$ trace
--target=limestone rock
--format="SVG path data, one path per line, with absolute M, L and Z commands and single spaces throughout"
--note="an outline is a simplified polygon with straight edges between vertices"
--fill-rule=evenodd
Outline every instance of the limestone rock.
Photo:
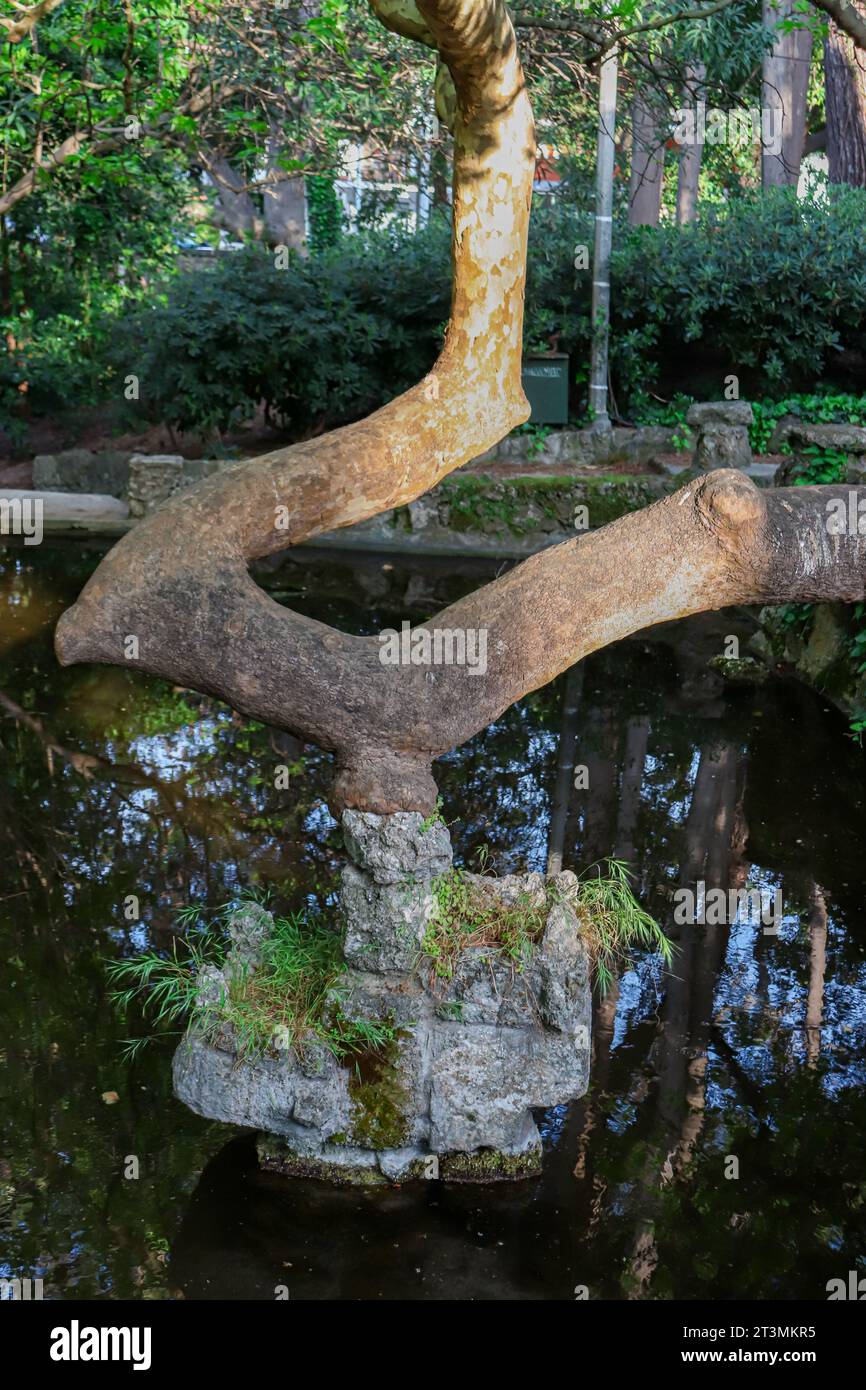
M 466 1024 L 495 1026 L 502 1025 L 533 1027 L 539 1024 L 539 1014 L 532 980 L 512 962 L 493 948 L 481 946 L 466 949 L 458 959 L 453 977 L 447 984 L 437 1011 L 439 1017 Z
M 377 882 L 373 876 L 349 864 L 342 870 L 341 903 L 345 920 L 344 954 L 350 965 L 366 970 L 382 972 L 411 970 L 419 957 L 421 940 L 435 904 L 428 880 L 417 885 L 404 882 Z
M 860 485 L 866 472 L 866 428 L 845 423 L 810 424 L 793 417 L 785 417 L 787 422 L 784 432 L 778 431 L 780 441 L 788 445 L 792 451 L 790 456 L 779 465 L 774 482 L 779 486 L 790 485 L 813 460 L 813 450 L 843 454 L 847 462 L 846 481 L 853 485 Z
M 687 422 L 697 433 L 693 466 L 704 471 L 721 468 L 746 468 L 752 463 L 752 456 L 747 427 L 754 421 L 752 407 L 747 401 L 732 401 L 695 403 L 688 409 Z
M 349 969 L 340 978 L 331 996 L 339 1005 L 342 1015 L 349 1020 L 390 1017 L 400 1027 L 412 1026 L 433 1015 L 434 1002 L 418 976 L 401 972 L 388 973 Z
M 196 981 L 196 997 L 200 1006 L 208 1008 L 218 1008 L 223 1004 L 226 994 L 226 980 L 222 970 L 212 964 L 205 964 L 199 972 Z
M 349 811 L 344 818 L 347 845 L 355 861 L 344 869 L 342 902 L 347 921 L 344 953 L 348 968 L 339 976 L 326 1003 L 326 1017 L 334 1025 L 378 1021 L 387 1030 L 378 1046 L 365 1046 L 363 1031 L 354 1028 L 348 1053 L 338 1057 L 323 1039 L 311 1036 L 298 1051 L 288 1025 L 257 1058 L 240 1057 L 230 1021 L 220 1019 L 220 1004 L 237 973 L 257 970 L 273 919 L 265 909 L 250 903 L 233 913 L 227 925 L 232 945 L 222 969 L 204 967 L 198 981 L 199 1001 L 208 1007 L 207 1039 L 194 1026 L 175 1053 L 174 1079 L 176 1095 L 200 1115 L 263 1130 L 259 1161 L 278 1171 L 344 1183 L 377 1183 L 439 1176 L 452 1180 L 481 1181 L 528 1176 L 540 1165 L 540 1139 L 530 1110 L 566 1102 L 584 1093 L 588 1082 L 591 1002 L 588 959 L 580 928 L 577 879 L 567 872 L 556 876 L 551 905 L 548 883 L 538 874 L 470 878 L 475 891 L 537 912 L 524 960 L 513 960 L 491 944 L 464 948 L 447 985 L 435 980 L 420 959 L 420 941 L 433 901 L 431 878 L 451 866 L 450 842 L 444 826 L 422 830 L 421 815 L 401 813 L 388 818 Z
M 698 430 L 708 426 L 739 427 L 749 427 L 753 422 L 754 416 L 751 404 L 741 400 L 726 400 L 722 401 L 696 402 L 689 407 L 686 418 L 688 424 Z
M 333 1054 L 328 1053 L 329 1063 L 318 1076 L 309 1076 L 298 1070 L 294 1085 L 294 1103 L 292 1118 L 298 1123 L 316 1130 L 324 1140 L 337 1133 L 344 1133 L 350 1128 L 351 1106 L 348 1090 L 346 1068 L 340 1066 Z
M 378 1155 L 379 1167 L 384 1176 L 394 1183 L 413 1178 L 424 1177 L 429 1173 L 432 1177 L 436 1172 L 436 1164 L 430 1164 L 430 1155 L 424 1147 L 416 1145 L 384 1152 Z
M 234 1054 L 214 1047 L 193 1033 L 188 1033 L 178 1046 L 173 1059 L 174 1094 L 199 1115 L 245 1127 L 260 1129 L 273 1133 L 283 1133 L 294 1108 L 297 1076 L 294 1064 L 290 1058 L 273 1059 L 265 1057 L 252 1062 L 238 1061 Z
M 375 1152 L 346 1145 L 332 1144 L 311 1144 L 304 1135 L 279 1137 L 263 1134 L 258 1136 L 257 1153 L 260 1166 L 264 1169 L 292 1176 L 319 1179 L 340 1186 L 369 1186 L 382 1185 L 388 1180 L 379 1167 L 378 1157 Z
M 845 423 L 822 423 L 814 424 L 797 421 L 789 426 L 787 441 L 795 453 L 801 452 L 808 447 L 817 447 L 857 456 L 866 455 L 866 427 Z
M 589 1035 L 553 1034 L 521 1028 L 478 1028 L 471 1025 L 441 1023 L 436 1024 L 431 1082 L 431 1147 L 435 1152 L 462 1151 L 489 1148 L 510 1152 L 525 1145 L 531 1124 L 530 1107 L 546 1107 L 585 1093 L 589 1075 Z
M 133 454 L 129 461 L 128 498 L 130 515 L 139 518 L 148 514 L 182 487 L 184 459 L 179 455 L 153 455 Z
M 791 429 L 801 423 L 798 416 L 791 414 L 786 414 L 777 421 L 770 436 L 767 448 L 769 454 L 779 454 L 788 443 Z
M 425 820 L 418 812 L 401 812 L 385 815 L 349 810 L 342 815 L 344 840 L 348 852 L 355 864 L 369 873 L 377 884 L 392 884 L 416 877 L 436 877 L 451 870 L 452 852 L 447 827 L 439 820 L 425 827 Z
M 573 909 L 565 901 L 554 903 L 549 913 L 543 936 L 534 957 L 534 977 L 537 981 L 537 1003 L 541 1020 L 549 1028 L 572 1034 L 580 1034 L 588 1048 L 590 1020 L 588 1002 L 590 992 L 588 955 L 580 936 L 580 923 Z
M 765 684 L 769 678 L 769 671 L 763 663 L 754 657 L 748 655 L 737 658 L 733 658 L 718 654 L 710 659 L 707 664 L 710 669 L 716 671 L 726 682 L 736 685 L 753 686 Z
M 476 892 L 491 895 L 507 906 L 513 906 L 521 902 L 529 906 L 541 906 L 545 901 L 545 881 L 542 875 L 538 873 L 507 875 L 496 877 L 475 874 L 467 872 L 464 876 Z
M 251 902 L 232 913 L 228 920 L 228 932 L 232 945 L 226 964 L 227 977 L 240 978 L 253 972 L 260 965 L 262 946 L 272 932 L 273 916 L 259 904 Z
M 32 462 L 34 490 L 89 493 L 113 496 L 124 500 L 127 492 L 130 452 L 126 451 L 107 451 L 96 453 L 86 449 L 71 449 L 48 455 L 37 455 Z

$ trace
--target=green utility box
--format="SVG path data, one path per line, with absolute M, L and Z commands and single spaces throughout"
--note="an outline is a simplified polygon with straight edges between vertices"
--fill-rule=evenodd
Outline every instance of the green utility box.
M 551 352 L 523 357 L 522 369 L 522 385 L 531 407 L 530 424 L 566 424 L 568 420 L 568 397 L 569 389 L 568 366 L 569 356 L 564 353 Z

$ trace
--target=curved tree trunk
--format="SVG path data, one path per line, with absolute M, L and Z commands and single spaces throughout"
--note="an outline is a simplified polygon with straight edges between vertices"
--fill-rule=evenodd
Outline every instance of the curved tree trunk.
M 656 623 L 730 604 L 862 599 L 866 590 L 866 537 L 828 534 L 826 502 L 865 489 L 795 488 L 763 493 L 735 471 L 712 472 L 645 510 L 542 552 L 414 630 L 420 663 L 385 664 L 380 640 L 347 635 L 280 607 L 252 582 L 246 562 L 416 498 L 456 467 L 483 452 L 529 415 L 520 380 L 526 237 L 536 150 L 532 119 L 511 22 L 499 0 L 374 0 L 376 11 L 392 26 L 438 48 L 452 78 L 456 97 L 452 315 L 442 353 L 426 380 L 355 426 L 227 468 L 162 506 L 111 550 L 55 632 L 60 662 L 93 661 L 133 665 L 225 699 L 242 712 L 336 752 L 338 774 L 331 805 L 377 811 L 432 810 L 437 799 L 430 761 L 486 726 L 521 695 L 539 687 L 595 649 Z M 431 663 L 422 650 L 440 634 L 485 637 L 487 665 Z
M 827 148 L 830 183 L 866 187 L 866 54 L 831 22 L 824 53 L 827 123 Z

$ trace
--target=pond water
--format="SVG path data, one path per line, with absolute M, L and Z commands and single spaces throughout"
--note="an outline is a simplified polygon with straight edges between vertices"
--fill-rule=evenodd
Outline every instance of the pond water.
M 547 1154 L 542 1178 L 514 1185 L 446 1188 L 437 1182 L 359 1193 L 257 1173 L 251 1137 L 192 1116 L 170 1094 L 171 1036 L 160 1037 L 126 1063 L 121 1050 L 129 1031 L 108 999 L 105 961 L 171 943 L 177 909 L 192 902 L 219 906 L 244 884 L 272 885 L 285 905 L 332 904 L 341 859 L 339 833 L 325 806 L 330 757 L 233 714 L 218 703 L 115 668 L 58 668 L 51 649 L 52 627 L 100 557 L 96 548 L 7 550 L 0 559 L 0 962 L 0 1276 L 43 1277 L 46 1298 L 266 1298 L 283 1284 L 294 1299 L 570 1299 L 584 1287 L 592 1298 L 826 1299 L 826 1281 L 866 1269 L 866 861 L 862 852 L 865 759 L 839 715 L 806 689 L 778 680 L 757 689 L 725 690 L 704 665 L 729 633 L 749 634 L 746 612 L 668 626 L 599 654 L 517 706 L 435 769 L 458 860 L 473 868 L 485 852 L 495 870 L 544 869 L 549 856 L 578 871 L 611 854 L 630 860 L 641 900 L 678 939 L 671 979 L 665 981 L 656 959 L 640 960 L 595 1007 L 593 1086 L 585 1099 L 540 1115 Z M 425 617 L 494 574 L 491 566 L 303 552 L 265 564 L 258 578 L 279 601 L 348 630 L 367 633 Z M 675 927 L 674 892 L 695 883 L 781 892 L 783 915 L 775 934 L 747 915 L 732 926 Z M 572 791 L 574 766 L 588 767 L 590 791 Z M 275 765 L 291 768 L 289 789 L 274 789 Z M 129 895 L 139 898 L 140 920 L 126 920 Z

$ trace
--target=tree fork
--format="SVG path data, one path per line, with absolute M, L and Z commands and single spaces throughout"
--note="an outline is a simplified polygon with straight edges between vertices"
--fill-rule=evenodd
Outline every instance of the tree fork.
M 111 550 L 56 629 L 56 650 L 62 665 L 83 661 L 129 664 L 226 700 L 238 710 L 335 752 L 337 773 L 331 804 L 336 814 L 349 806 L 381 813 L 435 808 L 431 760 L 465 741 L 514 702 L 593 651 L 651 625 L 731 604 L 824 600 L 858 601 L 866 595 L 866 537 L 829 534 L 827 504 L 850 493 L 866 503 L 866 489 L 798 488 L 762 492 L 736 471 L 712 472 L 650 507 L 536 555 L 414 630 L 485 633 L 487 666 L 384 664 L 380 639 L 349 636 L 277 605 L 252 581 L 248 561 L 415 499 L 452 470 L 490 447 L 529 415 L 520 381 L 526 238 L 535 155 L 533 123 L 511 23 L 499 0 L 373 0 L 393 28 L 435 43 L 452 79 L 456 104 L 452 313 L 442 354 L 426 380 L 359 424 L 225 469 L 163 505 Z M 137 656 L 128 660 L 129 637 L 137 638 Z

